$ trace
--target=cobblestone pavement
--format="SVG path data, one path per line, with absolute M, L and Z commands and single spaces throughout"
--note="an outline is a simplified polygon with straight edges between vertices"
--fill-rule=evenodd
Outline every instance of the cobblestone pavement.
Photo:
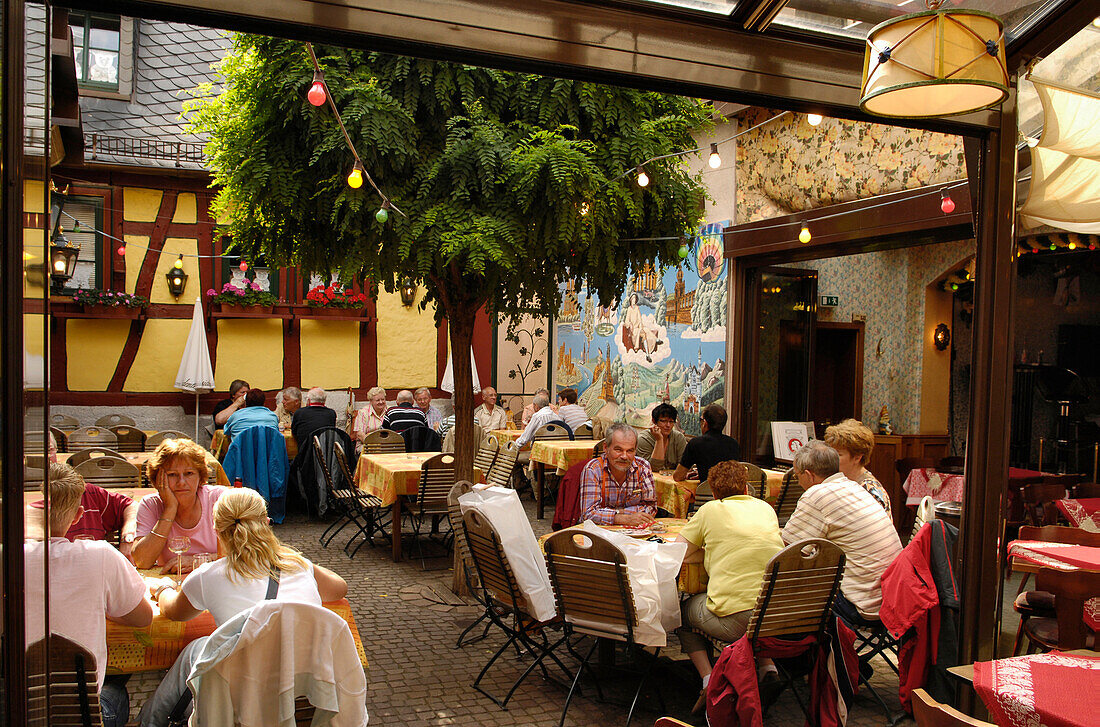
M 277 532 L 284 541 L 302 550 L 312 561 L 337 571 L 348 581 L 350 600 L 370 665 L 367 673 L 370 725 L 418 727 L 440 725 L 557 725 L 566 690 L 536 674 L 523 683 L 504 711 L 470 686 L 479 670 L 504 640 L 496 633 L 478 643 L 455 650 L 457 634 L 481 612 L 453 594 L 450 589 L 451 573 L 448 559 L 428 560 L 428 566 L 439 570 L 421 571 L 419 561 L 391 562 L 388 546 L 363 547 L 352 560 L 343 553 L 344 533 L 326 550 L 316 540 L 326 525 L 290 515 Z M 666 707 L 661 711 L 655 690 L 647 689 L 632 723 L 644 727 L 663 713 L 691 721 L 690 710 L 698 694 L 698 678 L 672 637 L 668 647 L 663 649 L 655 680 Z M 592 689 L 586 689 L 571 705 L 566 725 L 617 725 L 625 723 L 627 708 L 597 701 Z M 496 695 L 504 694 L 528 662 L 513 657 L 500 659 L 482 685 Z M 868 727 L 886 724 L 884 712 L 863 691 L 857 696 L 847 724 L 853 727 Z M 767 725 L 800 725 L 805 721 L 790 691 L 784 693 L 766 716 Z M 895 714 L 900 711 L 896 676 L 878 660 L 872 682 Z M 132 721 L 163 675 L 156 673 L 137 675 L 130 680 Z M 621 698 L 628 679 L 611 674 L 602 679 L 609 692 Z M 534 521 L 534 506 L 526 497 L 523 501 L 538 535 L 549 530 L 550 519 Z M 573 669 L 576 661 L 566 658 L 566 665 Z M 406 543 L 405 555 L 414 553 Z

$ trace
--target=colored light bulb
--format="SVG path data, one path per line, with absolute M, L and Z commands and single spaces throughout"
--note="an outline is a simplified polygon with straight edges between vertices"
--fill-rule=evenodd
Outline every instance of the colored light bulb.
M 116 251 L 119 256 L 124 256 L 126 251 L 126 250 L 125 246 L 119 246 Z
M 239 263 L 239 267 L 238 265 L 240 271 L 245 272 L 248 270 L 248 263 L 243 260 Z
M 686 244 L 682 244 L 678 250 L 678 254 L 681 259 L 686 259 L 689 254 L 689 249 Z
M 363 166 L 358 162 L 356 162 L 347 178 L 347 182 L 350 187 L 354 189 L 357 189 L 361 187 L 363 183 Z
M 389 213 L 385 205 L 376 211 L 375 218 L 379 223 L 384 224 L 388 221 Z
M 177 269 L 181 269 L 184 267 L 184 263 L 182 253 L 178 258 L 173 264 L 173 267 Z
M 807 244 L 811 241 L 812 237 L 807 225 L 804 222 L 798 237 L 799 241 L 803 244 Z
M 307 94 L 307 99 L 313 106 L 318 107 L 322 106 L 326 101 L 326 93 L 324 83 L 319 80 L 315 80 Z
M 955 203 L 948 192 L 941 192 L 941 211 L 945 214 L 949 214 L 953 213 L 956 207 Z
M 645 187 L 649 185 L 650 179 L 646 173 L 643 167 L 639 166 L 637 169 L 637 182 L 640 187 Z

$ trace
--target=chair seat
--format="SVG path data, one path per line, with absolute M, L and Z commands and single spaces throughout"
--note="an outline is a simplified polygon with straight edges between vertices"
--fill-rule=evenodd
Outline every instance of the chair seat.
M 1031 642 L 1038 645 L 1047 650 L 1059 648 L 1059 630 L 1056 618 L 1030 618 L 1023 626 L 1024 633 Z M 1094 634 L 1090 633 L 1086 635 L 1086 648 L 1095 649 L 1096 643 Z
M 1017 595 L 1013 603 L 1014 610 L 1023 617 L 1043 617 L 1052 618 L 1056 617 L 1055 606 L 1055 598 L 1053 594 L 1043 591 L 1026 591 Z

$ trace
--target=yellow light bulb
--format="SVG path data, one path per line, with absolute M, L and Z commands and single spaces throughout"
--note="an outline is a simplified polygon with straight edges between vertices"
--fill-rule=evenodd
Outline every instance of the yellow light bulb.
M 363 183 L 363 174 L 362 167 L 357 161 L 347 178 L 347 182 L 350 187 L 354 189 L 357 189 L 361 187 Z
M 800 232 L 798 238 L 802 244 L 806 244 L 810 242 L 812 237 L 807 225 L 803 224 Z
M 1075 250 L 1077 246 L 1075 242 L 1070 242 L 1068 245 L 1068 249 L 1071 250 Z
M 641 187 L 645 187 L 649 185 L 650 179 L 642 167 L 638 167 L 637 183 Z
M 64 273 L 66 269 L 66 262 L 62 259 L 57 259 L 54 264 L 54 270 L 59 273 Z
M 174 268 L 178 269 L 182 269 L 184 267 L 184 263 L 182 255 L 173 263 Z
M 823 116 L 819 114 L 807 114 L 807 121 L 811 126 L 815 127 L 819 125 L 823 120 Z

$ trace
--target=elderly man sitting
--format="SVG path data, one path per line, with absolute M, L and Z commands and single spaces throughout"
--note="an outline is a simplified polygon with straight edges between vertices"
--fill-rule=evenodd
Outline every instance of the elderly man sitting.
M 400 432 L 415 426 L 428 426 L 427 418 L 422 410 L 416 406 L 413 393 L 408 390 L 402 390 L 397 393 L 395 406 L 387 411 L 383 419 L 383 427 L 389 429 Z
M 493 430 L 504 429 L 507 425 L 507 412 L 501 407 L 497 405 L 498 394 L 492 386 L 486 386 L 481 391 L 483 403 L 474 411 L 474 420 L 481 429 L 484 435 L 488 436 Z
M 296 387 L 288 387 L 278 394 L 275 413 L 279 421 L 279 429 L 285 431 L 291 428 L 294 413 L 301 407 L 302 399 L 302 391 Z
M 532 441 L 535 433 L 542 427 L 552 422 L 567 426 L 559 413 L 550 406 L 548 394 L 536 394 L 533 401 L 535 412 L 528 423 L 524 431 L 516 441 L 517 447 L 522 448 Z
M 605 453 L 588 462 L 582 472 L 579 491 L 581 521 L 589 519 L 598 524 L 612 525 L 644 526 L 653 522 L 656 512 L 656 493 L 651 469 L 647 460 L 636 456 L 637 434 L 632 427 L 623 423 L 614 423 L 607 429 Z
M 432 405 L 432 396 L 430 390 L 425 387 L 420 387 L 414 393 L 414 400 L 418 409 L 424 414 L 428 426 L 438 431 L 443 420 L 443 415 L 437 408 Z
M 836 613 L 850 623 L 856 623 L 863 618 L 876 619 L 882 600 L 880 577 L 903 548 L 889 516 L 878 501 L 864 488 L 841 473 L 837 451 L 820 440 L 812 440 L 795 453 L 793 467 L 804 492 L 782 533 L 783 541 L 788 544 L 810 538 L 825 538 L 837 544 L 845 553 L 846 565 L 835 607 Z

